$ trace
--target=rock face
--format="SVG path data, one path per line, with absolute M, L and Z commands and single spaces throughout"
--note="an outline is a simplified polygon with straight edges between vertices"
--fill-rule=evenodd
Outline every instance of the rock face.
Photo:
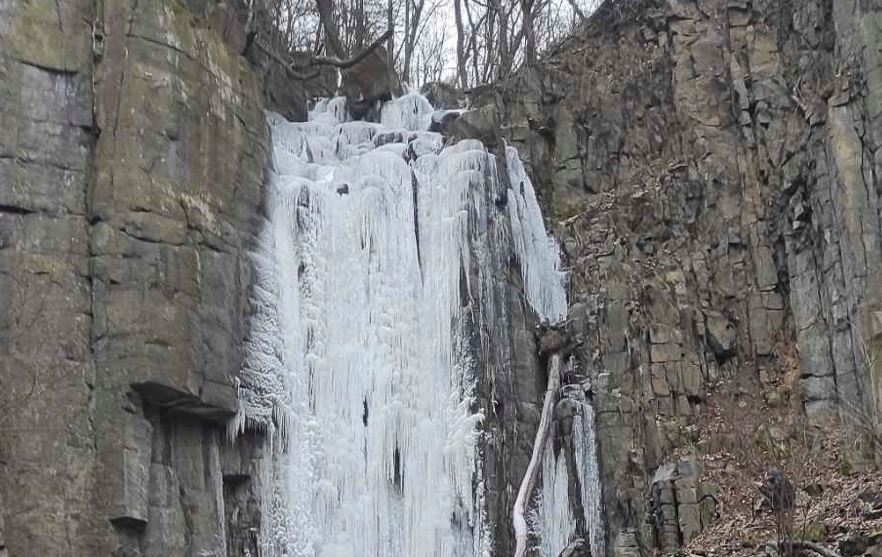
M 236 385 L 251 269 L 245 251 L 253 242 L 263 190 L 267 138 L 259 82 L 237 50 L 243 31 L 228 3 L 107 1 L 22 2 L 0 1 L 0 116 L 5 133 L 0 134 L 0 471 L 0 543 L 12 555 L 225 555 L 224 499 L 247 501 L 249 464 L 224 445 L 226 418 L 236 411 Z M 247 533 L 247 505 L 242 505 L 236 520 Z
M 261 436 L 248 433 L 226 443 L 226 419 L 234 413 L 253 271 L 248 257 L 260 220 L 268 151 L 264 105 L 294 117 L 303 116 L 303 92 L 280 90 L 292 86 L 272 60 L 247 51 L 239 4 L 217 1 L 77 0 L 66 2 L 0 0 L 0 115 L 6 134 L 0 134 L 0 555 L 80 556 L 256 555 L 261 505 L 256 476 L 264 450 Z M 523 283 L 515 261 L 497 260 L 493 271 L 501 278 L 495 312 L 482 318 L 499 326 L 506 338 L 495 339 L 480 389 L 482 403 L 493 409 L 489 425 L 500 432 L 483 463 L 495 540 L 501 553 L 511 553 L 510 509 L 530 455 L 544 383 L 532 331 L 535 318 L 523 305 Z
M 584 321 L 580 364 L 594 379 L 609 547 L 616 554 L 627 555 L 680 546 L 702 525 L 701 513 L 679 503 L 674 453 L 695 443 L 691 433 L 705 411 L 708 393 L 725 380 L 737 391 L 780 396 L 772 389 L 789 353 L 797 352 L 802 408 L 809 420 L 864 420 L 878 411 L 880 374 L 882 265 L 879 188 L 882 90 L 879 71 L 882 11 L 873 3 L 854 0 L 782 2 L 767 0 L 646 0 L 624 21 L 608 5 L 535 72 L 524 72 L 499 107 L 507 124 L 505 135 L 527 157 L 547 214 L 556 222 L 571 270 L 571 317 Z M 687 489 L 690 502 L 705 489 L 699 477 Z M 744 443 L 738 439 L 715 439 L 715 443 Z
M 651 503 L 653 528 L 657 535 L 656 542 L 660 550 L 667 552 L 675 552 L 692 539 L 705 527 L 709 526 L 713 520 L 715 512 L 715 504 L 713 496 L 707 486 L 699 484 L 700 473 L 696 463 L 689 459 L 684 459 L 677 462 L 671 462 L 657 468 L 651 482 Z
M 801 408 L 811 420 L 860 420 L 878 411 L 882 360 L 882 232 L 878 180 L 882 134 L 882 10 L 865 0 L 644 0 L 626 21 L 604 10 L 534 73 L 524 73 L 501 98 L 476 89 L 475 110 L 457 124 L 460 137 L 507 138 L 527 160 L 547 213 L 555 224 L 571 271 L 570 334 L 577 340 L 578 374 L 570 385 L 589 385 L 596 409 L 609 554 L 635 556 L 682 546 L 714 517 L 714 491 L 693 459 L 682 456 L 717 384 L 725 380 L 744 390 L 781 398 L 773 387 L 787 354 L 798 352 Z M 224 420 L 233 413 L 252 271 L 245 252 L 252 246 L 261 208 L 267 151 L 263 106 L 302 117 L 304 97 L 266 57 L 249 67 L 240 3 L 217 0 L 0 1 L 0 288 L 0 555 L 255 555 L 260 493 L 253 479 L 262 455 L 260 436 L 251 433 L 226 444 Z M 532 448 L 544 386 L 542 344 L 531 334 L 536 319 L 522 305 L 522 278 L 510 262 L 499 261 L 500 301 L 486 320 L 511 324 L 495 344 L 479 389 L 494 436 L 483 463 L 497 552 L 511 554 L 510 510 Z M 561 419 L 559 444 L 572 443 Z M 737 446 L 741 439 L 714 440 Z
M 76 555 L 153 556 L 256 555 L 261 505 L 256 471 L 262 466 L 264 440 L 256 433 L 241 434 L 234 444 L 226 442 L 226 421 L 234 412 L 253 271 L 248 257 L 260 220 L 268 151 L 264 105 L 294 117 L 303 116 L 303 91 L 280 91 L 292 84 L 270 58 L 249 52 L 237 3 L 214 1 L 77 0 L 61 3 L 0 0 L 0 117 L 8 133 L 0 134 L 0 555 Z M 532 330 L 536 318 L 523 305 L 523 282 L 515 261 L 495 260 L 493 271 L 500 279 L 494 312 L 481 317 L 498 325 L 505 338 L 494 340 L 479 390 L 491 427 L 500 432 L 483 460 L 489 512 L 499 553 L 511 553 L 510 510 L 531 451 L 544 384 Z

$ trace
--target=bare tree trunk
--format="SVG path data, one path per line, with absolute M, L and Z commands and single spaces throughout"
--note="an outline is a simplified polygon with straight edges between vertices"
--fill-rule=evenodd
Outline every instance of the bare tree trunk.
M 455 20 L 457 32 L 457 42 L 456 46 L 457 60 L 457 72 L 461 88 L 466 89 L 468 86 L 467 72 L 466 65 L 467 61 L 465 52 L 464 37 L 464 27 L 462 15 L 461 1 L 468 1 L 466 0 L 454 0 L 454 4 Z
M 496 26 L 495 35 L 496 49 L 487 48 L 487 52 L 497 52 L 496 58 L 490 61 L 488 55 L 488 63 L 485 67 L 484 81 L 497 80 L 505 80 L 512 72 L 516 53 L 519 47 L 521 36 L 520 30 L 516 35 L 513 30 L 520 27 L 519 23 L 515 18 L 513 22 L 512 17 L 515 11 L 515 0 L 488 0 L 488 10 L 493 17 L 488 20 L 490 31 L 487 36 L 492 36 L 493 25 Z
M 573 10 L 575 15 L 578 16 L 579 21 L 583 24 L 586 20 L 586 16 L 580 9 L 576 0 L 567 0 L 571 6 Z
M 404 52 L 403 78 L 408 81 L 411 81 L 411 69 L 421 21 L 423 10 L 425 6 L 425 0 L 405 0 L 406 7 L 405 14 L 405 35 L 403 48 Z
M 387 9 L 387 29 L 390 33 L 387 48 L 387 63 L 389 67 L 394 70 L 395 66 L 395 42 L 394 38 L 395 26 L 394 7 L 393 0 L 388 0 Z M 390 83 L 390 88 L 394 88 L 396 84 Z
M 320 21 L 316 26 L 315 31 L 314 42 L 311 49 L 313 54 L 316 55 L 321 52 L 321 47 L 323 43 L 323 26 Z
M 535 66 L 536 60 L 536 44 L 534 28 L 534 17 L 533 10 L 534 2 L 531 0 L 520 0 L 520 4 L 522 13 L 522 25 L 521 34 L 525 40 L 525 61 L 528 66 Z
M 515 535 L 516 547 L 514 557 L 523 557 L 526 551 L 527 535 L 527 526 L 525 513 L 527 505 L 538 481 L 541 462 L 548 439 L 550 435 L 554 409 L 560 385 L 560 377 L 561 357 L 560 353 L 553 353 L 549 359 L 548 381 L 541 414 L 540 421 L 527 470 L 520 486 L 513 509 L 513 524 Z
M 365 21 L 364 0 L 355 0 L 355 39 L 353 51 L 358 51 L 363 47 L 366 40 L 367 28 Z
M 410 67 L 412 52 L 408 47 L 411 25 L 412 25 L 411 18 L 411 0 L 404 0 L 405 7 L 404 38 L 402 47 L 404 56 L 403 69 L 401 77 L 406 81 L 410 81 Z
M 333 0 L 316 0 L 316 4 L 325 34 L 325 38 L 330 54 L 340 59 L 345 58 L 346 52 L 340 40 L 338 29 L 334 20 L 334 11 Z
M 469 26 L 469 48 L 471 52 L 471 59 L 473 68 L 472 82 L 476 84 L 481 83 L 481 76 L 479 72 L 479 60 L 477 48 L 477 27 L 473 19 L 469 5 L 469 0 L 463 0 L 463 7 Z M 488 44 L 490 43 L 490 39 L 488 37 Z
M 496 28 L 497 20 L 495 9 L 487 18 L 486 22 L 487 28 L 487 36 L 490 40 L 486 48 L 487 52 L 482 75 L 480 83 L 489 83 L 493 78 L 499 63 L 500 55 L 499 51 L 500 47 L 500 38 L 498 29 Z
M 387 30 L 378 38 L 365 48 L 358 53 L 348 58 L 342 59 L 335 57 L 312 56 L 308 64 L 299 66 L 291 66 L 295 70 L 318 65 L 326 65 L 336 67 L 340 69 L 348 69 L 354 66 L 366 58 L 375 50 L 382 46 L 382 44 L 388 41 L 391 30 Z
M 499 60 L 496 69 L 497 78 L 502 79 L 506 76 L 513 60 L 511 54 L 511 46 L 509 42 L 509 15 L 505 5 L 505 0 L 495 0 L 491 3 L 495 5 L 498 24 L 498 40 Z

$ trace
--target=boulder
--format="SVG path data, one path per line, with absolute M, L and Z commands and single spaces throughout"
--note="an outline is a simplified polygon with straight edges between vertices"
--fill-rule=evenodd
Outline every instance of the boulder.
M 378 101 L 385 101 L 401 94 L 403 90 L 400 80 L 394 68 L 390 66 L 386 49 L 381 46 L 374 49 L 361 60 L 350 68 L 343 69 L 343 93 L 348 99 L 350 113 L 354 119 L 360 119 L 365 117 Z
M 844 557 L 856 557 L 864 554 L 869 546 L 869 541 L 866 536 L 858 534 L 852 534 L 840 540 L 838 545 L 839 553 Z
M 736 343 L 737 329 L 733 323 L 720 312 L 712 311 L 707 311 L 705 314 L 707 328 L 706 337 L 709 346 L 719 361 L 724 360 L 732 356 L 734 353 Z
M 500 122 L 496 107 L 488 104 L 474 110 L 470 110 L 463 113 L 451 123 L 448 129 L 448 136 L 456 141 L 466 139 L 477 139 L 489 146 L 495 145 L 499 143 Z
M 450 84 L 443 82 L 428 82 L 420 88 L 420 93 L 425 96 L 432 106 L 437 109 L 455 109 L 465 107 L 465 96 L 462 90 Z

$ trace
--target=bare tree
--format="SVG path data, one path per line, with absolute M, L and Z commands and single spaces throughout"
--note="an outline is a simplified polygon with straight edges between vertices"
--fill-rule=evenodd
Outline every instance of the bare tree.
M 446 65 L 445 51 L 447 42 L 447 35 L 444 28 L 427 28 L 421 35 L 421 40 L 417 41 L 412 66 L 411 83 L 425 83 L 443 81 Z
M 462 0 L 453 0 L 456 29 L 456 57 L 457 79 L 459 86 L 464 89 L 468 87 L 468 82 L 466 65 L 465 34 L 463 17 L 461 4 Z
M 522 25 L 519 34 L 523 37 L 525 48 L 524 57 L 527 64 L 535 65 L 536 61 L 536 36 L 534 32 L 534 16 L 533 9 L 537 4 L 541 5 L 535 0 L 520 0 L 520 4 Z
M 330 54 L 341 59 L 345 57 L 347 53 L 339 36 L 338 28 L 334 18 L 334 7 L 333 0 L 315 0 L 319 16 L 324 32 L 324 40 Z
M 405 0 L 404 9 L 404 38 L 402 47 L 404 57 L 402 74 L 406 80 L 410 75 L 411 63 L 415 47 L 417 32 L 425 3 L 425 0 Z
M 389 67 L 395 67 L 395 34 L 396 24 L 395 26 L 396 17 L 395 2 L 392 0 L 388 0 L 387 5 L 387 29 L 391 31 L 387 46 L 387 63 Z
M 548 48 L 569 34 L 595 10 L 601 0 L 384 0 L 252 0 L 263 7 L 268 19 L 277 31 L 273 45 L 280 60 L 293 51 L 308 53 L 319 65 L 331 60 L 342 62 L 372 47 L 376 37 L 384 36 L 386 66 L 395 68 L 403 80 L 415 85 L 426 79 L 454 81 L 464 88 L 506 79 L 521 66 L 535 64 Z M 311 74 L 295 68 L 293 75 L 307 78 Z M 634 3 L 640 0 L 616 0 L 614 8 L 620 3 Z M 452 15 L 453 25 L 446 25 Z

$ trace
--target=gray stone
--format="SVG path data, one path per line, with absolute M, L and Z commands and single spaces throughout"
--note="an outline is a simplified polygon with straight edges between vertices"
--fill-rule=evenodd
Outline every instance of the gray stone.
M 698 505 L 693 503 L 678 505 L 678 523 L 684 544 L 690 542 L 702 529 Z
M 104 481 L 119 481 L 118 492 L 114 492 L 111 496 L 114 503 L 110 518 L 111 521 L 129 526 L 141 526 L 148 521 L 148 494 L 150 487 L 151 431 L 150 423 L 138 415 L 128 414 L 125 420 L 125 429 L 122 436 L 120 451 L 116 457 L 118 469 L 109 471 L 110 475 L 104 477 Z
M 820 377 L 808 376 L 801 379 L 800 383 L 802 391 L 803 400 L 810 401 L 831 400 L 835 399 L 836 393 L 836 382 L 833 376 Z
M 838 546 L 840 554 L 844 557 L 856 557 L 865 553 L 870 545 L 868 537 L 858 534 L 856 535 L 852 535 L 840 540 Z
M 432 82 L 424 84 L 419 91 L 427 98 L 434 108 L 439 109 L 455 109 L 463 107 L 465 102 L 465 95 L 461 90 L 444 82 Z
M 717 486 L 709 484 L 701 484 L 698 491 L 699 495 L 699 510 L 701 521 L 701 526 L 702 530 L 710 527 L 716 518 L 717 510 L 717 498 L 718 490 Z
M 737 330 L 730 320 L 718 312 L 709 311 L 705 314 L 707 325 L 707 340 L 708 344 L 718 359 L 725 359 L 732 355 L 734 351 L 737 335 Z
M 681 360 L 683 353 L 682 347 L 676 343 L 669 343 L 665 344 L 653 344 L 651 347 L 651 359 L 653 363 L 677 362 Z
M 500 125 L 496 105 L 489 104 L 476 109 L 467 111 L 463 113 L 450 124 L 448 128 L 450 136 L 455 140 L 470 139 L 477 139 L 488 145 L 495 145 L 498 141 L 498 132 Z
M 640 557 L 642 553 L 637 542 L 637 537 L 635 532 L 622 531 L 617 534 L 613 548 L 613 555 L 616 557 Z
M 234 384 L 245 325 L 250 266 L 247 252 L 253 246 L 263 192 L 267 142 L 261 84 L 241 53 L 244 31 L 235 9 L 229 3 L 105 2 L 99 15 L 94 2 L 0 2 L 0 126 L 10 133 L 0 134 L 0 349 L 0 377 L 5 393 L 25 393 L 34 385 L 34 395 L 9 400 L 0 393 L 0 445 L 5 455 L 0 464 L 4 546 L 14 555 L 112 555 L 138 550 L 145 555 L 182 555 L 186 547 L 219 553 L 222 513 L 215 503 L 224 497 L 218 480 L 198 498 L 205 515 L 186 517 L 180 491 L 207 482 L 204 475 L 181 482 L 181 472 L 214 452 L 226 428 L 217 424 L 235 412 Z M 213 414 L 200 416 L 193 429 L 200 433 L 174 443 L 166 434 L 185 414 L 163 421 L 153 416 L 183 401 Z M 190 456 L 170 463 L 172 453 Z M 92 49 L 100 34 L 104 47 Z

